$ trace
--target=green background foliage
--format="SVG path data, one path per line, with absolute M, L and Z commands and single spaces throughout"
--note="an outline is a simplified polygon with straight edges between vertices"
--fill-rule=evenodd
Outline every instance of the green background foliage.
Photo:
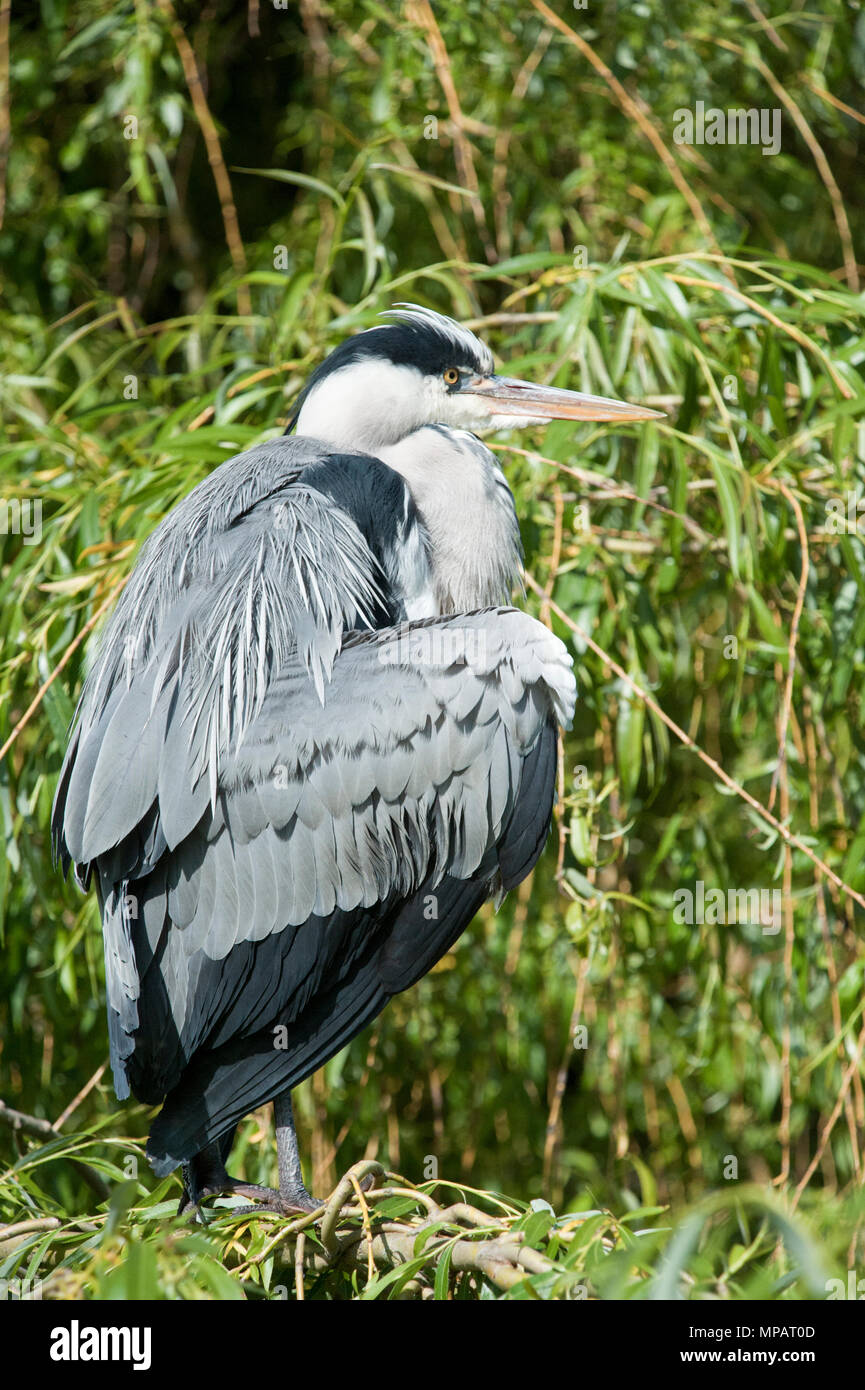
M 0 112 L 2 498 L 42 504 L 41 539 L 0 534 L 0 741 L 12 740 L 1 763 L 0 1098 L 22 1112 L 54 1123 L 107 1058 L 98 910 L 51 867 L 49 809 L 86 657 L 85 633 L 112 602 L 141 542 L 177 500 L 228 455 L 281 431 L 302 380 L 332 346 L 399 299 L 426 302 L 477 327 L 512 374 L 657 405 L 667 417 L 649 428 L 569 427 L 493 440 L 518 500 L 530 580 L 526 604 L 573 646 L 581 699 L 563 749 L 559 818 L 536 874 L 495 913 L 487 907 L 442 964 L 297 1093 L 297 1111 L 312 1190 L 327 1191 L 350 1163 L 372 1157 L 416 1183 L 431 1177 L 508 1194 L 508 1229 L 541 1197 L 559 1214 L 527 1234 L 565 1273 L 533 1276 L 506 1292 L 483 1276 L 457 1275 L 457 1296 L 564 1297 L 577 1275 L 595 1296 L 811 1297 L 864 1259 L 862 913 L 848 890 L 865 895 L 865 751 L 861 683 L 865 652 L 865 557 L 856 521 L 865 470 L 861 240 L 865 10 L 839 1 L 793 7 L 510 3 L 385 6 L 366 0 L 292 7 L 138 0 L 41 0 L 0 28 L 10 79 Z M 156 1185 L 141 1157 L 150 1112 L 118 1103 L 102 1074 L 46 1148 L 0 1126 L 0 1216 L 50 1223 L 0 1249 L 0 1276 L 49 1274 L 61 1296 L 253 1296 L 279 1283 L 266 1221 L 246 1228 L 245 1266 L 232 1239 L 171 1231 L 177 1178 Z M 676 111 L 705 107 L 780 109 L 783 147 L 676 144 Z M 772 923 L 677 922 L 677 892 L 708 888 L 779 890 L 782 908 Z M 231 1165 L 253 1182 L 275 1179 L 270 1113 L 263 1109 L 244 1125 Z M 441 1252 L 406 1284 L 368 1285 L 366 1296 L 447 1295 Z M 109 1182 L 111 1208 L 101 1207 L 67 1154 L 77 1151 Z M 533 589 L 531 580 L 652 699 L 646 701 Z M 311 1275 L 308 1297 L 354 1296 L 361 1284 Z M 661 709 L 706 753 L 701 759 L 661 720 Z M 816 855 L 785 843 L 779 821 Z

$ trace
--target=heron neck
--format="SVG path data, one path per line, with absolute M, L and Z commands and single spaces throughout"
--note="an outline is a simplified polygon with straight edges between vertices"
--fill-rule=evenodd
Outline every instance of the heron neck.
M 376 455 L 401 475 L 408 485 L 426 533 L 436 601 L 439 613 L 465 612 L 510 601 L 514 586 L 521 582 L 522 549 L 513 495 L 491 452 L 474 435 L 435 424 L 415 431 L 397 444 L 378 449 Z

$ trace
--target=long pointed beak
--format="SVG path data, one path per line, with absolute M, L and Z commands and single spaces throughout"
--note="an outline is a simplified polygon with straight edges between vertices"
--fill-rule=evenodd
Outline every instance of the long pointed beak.
M 464 384 L 460 394 L 477 395 L 490 403 L 490 417 L 510 415 L 539 420 L 550 419 L 625 422 L 664 418 L 664 412 L 630 404 L 613 399 L 528 383 L 514 378 L 493 375 L 486 377 L 476 377 Z

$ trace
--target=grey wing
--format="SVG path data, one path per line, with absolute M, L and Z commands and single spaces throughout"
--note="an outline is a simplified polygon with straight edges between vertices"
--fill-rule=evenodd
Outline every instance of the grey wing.
M 136 1094 L 167 1100 L 151 1134 L 151 1162 L 164 1172 L 277 1092 L 300 1081 L 359 1031 L 394 995 L 425 973 L 456 939 L 485 898 L 520 881 L 535 863 L 548 831 L 555 774 L 556 720 L 569 724 L 575 699 L 571 662 L 561 643 L 540 624 L 516 610 L 500 609 L 349 637 L 334 666 L 323 709 L 302 672 L 275 680 L 235 756 L 223 767 L 216 809 L 147 882 L 136 937 L 142 965 L 142 1021 L 128 1069 Z M 281 1048 L 273 1047 L 276 1027 L 286 1033 Z
M 225 463 L 184 499 L 147 541 L 100 642 L 97 658 L 85 682 L 52 809 L 52 843 L 65 871 L 73 864 L 81 886 L 87 887 L 94 873 L 103 916 L 112 1054 L 121 1059 L 131 1052 L 129 1036 L 136 1025 L 140 969 L 132 938 L 136 903 L 125 887 L 132 876 L 142 878 L 190 835 L 216 797 L 220 762 L 257 711 L 275 671 L 294 667 L 302 671 L 320 698 L 344 635 L 357 625 L 377 626 L 387 611 L 374 556 L 352 515 L 303 479 L 326 472 L 356 475 L 358 462 L 306 441 L 275 441 Z M 375 477 L 375 465 L 368 459 L 364 475 Z
M 393 510 L 379 534 L 392 536 L 409 517 L 402 483 L 382 465 L 343 458 L 310 441 L 279 441 L 226 463 L 176 508 L 147 544 L 105 634 L 96 664 L 87 680 L 55 800 L 52 827 L 56 850 L 85 886 L 94 874 L 102 908 L 112 1060 L 118 1092 L 157 1102 L 168 1093 L 162 1137 L 164 1160 L 206 1137 L 325 1059 L 440 956 L 498 882 L 508 887 L 532 867 L 547 833 L 552 793 L 556 717 L 566 723 L 573 703 L 573 678 L 564 648 L 531 618 L 507 608 L 359 636 L 358 626 L 380 626 L 388 603 L 371 548 L 384 499 Z M 278 1019 L 293 1038 L 279 1076 L 261 1035 Z M 430 894 L 439 904 L 438 920 L 422 910 Z
M 277 902 L 265 894 L 266 911 L 253 929 L 260 935 L 339 909 L 366 908 L 395 892 L 406 897 L 431 870 L 470 878 L 500 833 L 517 787 L 519 759 L 526 756 L 550 718 L 569 726 L 576 697 L 572 663 L 563 645 L 546 628 L 519 610 L 500 608 L 463 616 L 427 620 L 373 633 L 351 634 L 339 655 L 322 708 L 299 670 L 277 678 L 237 752 L 224 766 L 217 809 L 209 824 L 209 839 L 230 843 L 234 852 L 262 841 L 292 847 L 293 870 L 285 874 Z M 224 956 L 251 927 L 239 914 L 206 923 L 197 907 L 189 923 L 213 956 Z
M 61 774 L 52 821 L 54 846 L 64 865 L 87 866 L 129 834 L 137 833 L 162 781 L 160 830 L 171 848 L 198 820 L 205 768 L 210 797 L 215 797 L 220 755 L 242 736 L 275 672 L 299 663 L 321 695 L 345 633 L 358 625 L 379 626 L 387 610 L 370 548 L 350 515 L 303 481 L 304 472 L 321 466 L 321 449 L 300 441 L 279 441 L 231 459 L 184 499 L 148 540 L 107 627 L 77 708 L 75 729 Z
M 307 673 L 297 661 L 273 680 L 237 748 L 221 759 L 214 802 L 205 768 L 196 779 L 175 691 L 163 690 L 151 708 L 157 731 L 125 750 L 131 777 L 156 792 L 142 816 L 145 794 L 138 789 L 110 838 L 104 817 L 80 818 L 79 862 L 95 862 L 103 899 L 112 1050 L 118 1092 L 167 1103 L 152 1135 L 163 1170 L 287 1084 L 294 1084 L 357 1032 L 398 991 L 431 968 L 491 892 L 518 883 L 539 855 L 549 825 L 555 760 L 555 722 L 570 723 L 574 698 L 573 673 L 565 648 L 543 626 L 514 609 L 500 609 L 346 637 L 321 702 Z M 81 775 L 96 786 L 117 777 L 125 727 L 141 730 L 140 710 L 122 708 L 133 692 L 121 692 L 100 745 L 80 754 Z M 291 1040 L 284 1056 L 274 1053 L 268 1029 L 287 1027 Z M 173 806 L 183 800 L 185 835 Z

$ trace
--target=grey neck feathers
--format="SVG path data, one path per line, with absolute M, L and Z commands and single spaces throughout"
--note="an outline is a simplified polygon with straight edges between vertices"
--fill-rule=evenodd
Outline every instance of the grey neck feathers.
M 513 587 L 521 582 L 522 547 L 513 496 L 493 455 L 475 436 L 435 424 L 415 431 L 397 444 L 377 449 L 377 457 L 404 476 L 427 534 L 436 610 L 440 613 L 464 612 L 510 602 Z

